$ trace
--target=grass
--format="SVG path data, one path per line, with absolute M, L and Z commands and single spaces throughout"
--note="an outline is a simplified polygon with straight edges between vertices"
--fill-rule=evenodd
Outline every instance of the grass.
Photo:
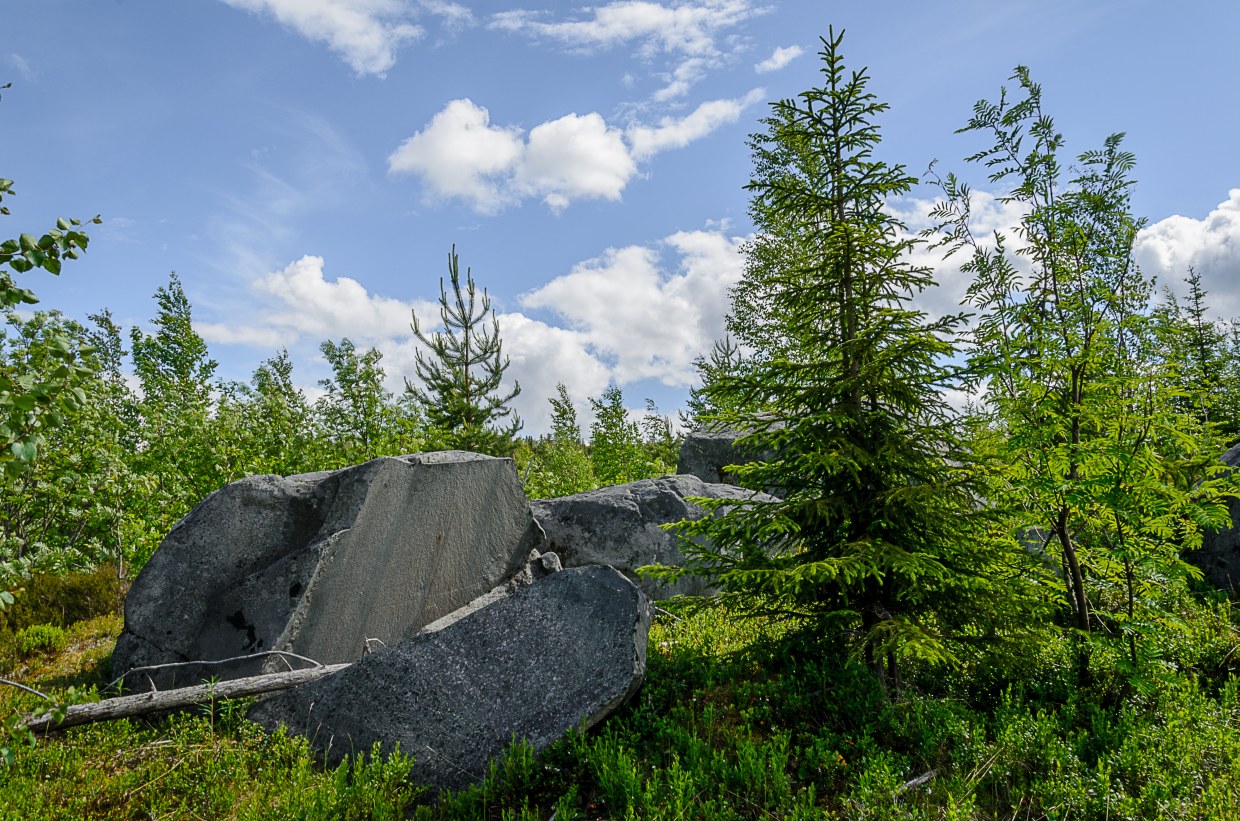
M 870 673 L 828 642 L 811 641 L 780 625 L 734 619 L 718 605 L 695 611 L 679 608 L 657 620 L 650 637 L 647 680 L 634 701 L 591 733 L 570 735 L 538 758 L 516 743 L 477 788 L 433 798 L 405 784 L 408 759 L 367 756 L 325 771 L 300 739 L 265 734 L 243 719 L 246 703 L 184 713 L 153 722 L 119 721 L 57 733 L 18 751 L 15 765 L 0 769 L 0 818 L 217 819 L 343 818 L 496 819 L 989 819 L 1230 819 L 1240 817 L 1240 687 L 1231 672 L 1237 636 L 1225 605 L 1201 605 L 1189 613 L 1187 637 L 1167 642 L 1156 669 L 1135 688 L 1123 665 L 1126 653 L 1101 643 L 1091 655 L 1088 685 L 1079 683 L 1069 640 L 1050 631 L 1028 654 L 980 657 L 965 670 L 910 669 L 906 688 L 895 698 L 885 694 Z M 34 653 L 10 670 L 10 677 L 52 692 L 98 688 L 108 681 L 110 648 L 121 626 L 115 615 L 68 625 L 63 650 Z M 3 687 L 0 713 L 36 707 L 36 698 Z

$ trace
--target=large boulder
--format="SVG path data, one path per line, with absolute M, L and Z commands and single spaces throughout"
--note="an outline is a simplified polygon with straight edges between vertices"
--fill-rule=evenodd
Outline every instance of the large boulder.
M 379 459 L 347 469 L 288 477 L 260 476 L 246 478 L 212 493 L 175 526 L 137 578 L 125 602 L 125 628 L 112 659 L 117 676 L 149 665 L 231 659 L 274 650 L 298 654 L 325 663 L 354 662 L 369 643 L 394 644 L 488 591 L 518 571 L 541 538 L 510 460 L 449 451 Z M 287 659 L 267 655 L 219 664 L 197 664 L 130 675 L 127 685 L 168 687 L 209 677 L 230 678 L 286 669 Z
M 565 567 L 601 564 L 618 569 L 635 582 L 651 598 L 660 599 L 679 594 L 696 595 L 712 592 L 704 579 L 686 576 L 672 585 L 638 577 L 635 571 L 642 566 L 656 564 L 679 566 L 684 560 L 678 536 L 659 527 L 685 519 L 696 520 L 704 516 L 704 510 L 686 500 L 691 497 L 734 499 L 771 498 L 729 484 L 707 483 L 692 475 L 676 475 L 607 487 L 566 497 L 531 502 L 532 513 L 546 536 L 545 549 L 556 552 Z
M 688 434 L 682 443 L 678 456 L 677 473 L 695 476 L 705 482 L 735 484 L 735 477 L 724 469 L 727 465 L 738 465 L 756 461 L 759 456 L 739 445 L 738 441 L 746 432 L 728 428 L 701 428 Z
M 1201 549 L 1188 554 L 1185 558 L 1202 570 L 1206 579 L 1217 587 L 1236 595 L 1240 590 L 1240 498 L 1233 497 L 1228 501 L 1233 525 L 1216 532 L 1208 531 L 1203 534 L 1203 543 Z M 1221 461 L 1233 470 L 1240 468 L 1240 443 L 1222 454 Z
M 332 676 L 278 694 L 253 706 L 249 718 L 273 731 L 281 726 L 307 737 L 331 764 L 348 754 L 369 752 L 377 741 L 386 753 L 395 747 L 415 758 L 410 780 L 435 789 L 457 789 L 482 780 L 488 764 L 515 739 L 526 741 L 539 752 L 573 728 L 589 728 L 623 704 L 638 688 L 643 677 L 651 608 L 645 597 L 619 573 L 605 566 L 558 571 L 506 595 L 444 627 L 371 654 Z

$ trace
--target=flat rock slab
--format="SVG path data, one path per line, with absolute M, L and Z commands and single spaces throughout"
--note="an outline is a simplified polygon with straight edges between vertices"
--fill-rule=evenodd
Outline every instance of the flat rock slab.
M 292 652 L 328 664 L 354 661 L 362 656 L 367 639 L 393 645 L 493 588 L 518 572 L 540 537 L 511 461 L 455 451 L 376 459 L 344 470 L 289 477 L 253 476 L 215 491 L 175 526 L 137 578 L 125 604 L 125 628 L 112 659 L 117 677 L 138 667 L 198 660 L 221 660 L 274 650 Z M 264 656 L 242 661 L 136 673 L 125 682 L 132 690 L 152 684 L 162 689 L 215 677 L 224 679 L 289 669 L 280 658 Z
M 1233 497 L 1228 502 L 1233 525 L 1216 532 L 1210 531 L 1205 532 L 1201 549 L 1185 555 L 1186 560 L 1200 568 L 1206 579 L 1216 587 L 1230 593 L 1235 597 L 1240 595 L 1240 498 Z M 1234 471 L 1240 467 L 1240 445 L 1236 445 L 1223 454 L 1221 461 Z
M 632 580 L 652 599 L 662 599 L 679 594 L 700 595 L 712 592 L 704 579 L 686 576 L 672 585 L 637 577 L 636 568 L 656 564 L 679 566 L 684 560 L 678 536 L 661 529 L 661 525 L 700 518 L 705 514 L 701 508 L 687 501 L 689 497 L 736 499 L 766 499 L 771 497 L 728 484 L 708 483 L 689 475 L 677 475 L 607 487 L 562 498 L 532 501 L 530 509 L 548 539 L 543 549 L 556 552 L 565 567 L 601 564 L 616 568 Z
M 539 752 L 573 728 L 592 726 L 624 703 L 639 688 L 645 669 L 645 652 L 650 622 L 650 606 L 645 596 L 616 570 L 599 566 L 555 572 L 439 630 L 372 653 L 339 673 L 266 699 L 251 708 L 250 719 L 273 731 L 282 726 L 307 737 L 331 764 L 349 754 L 369 752 L 377 741 L 386 754 L 398 744 L 401 751 L 416 757 L 410 780 L 437 789 L 458 789 L 483 779 L 489 761 L 501 754 L 514 738 L 526 740 Z

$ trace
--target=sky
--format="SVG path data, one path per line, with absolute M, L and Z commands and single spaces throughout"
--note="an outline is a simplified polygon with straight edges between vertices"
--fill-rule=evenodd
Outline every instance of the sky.
M 17 192 L 0 236 L 42 232 L 60 217 L 101 217 L 86 254 L 57 277 L 33 271 L 21 282 L 52 307 L 80 320 L 106 306 L 121 325 L 147 327 L 156 309 L 151 296 L 177 272 L 222 379 L 246 381 L 261 362 L 287 347 L 297 381 L 313 396 L 330 371 L 318 348 L 328 338 L 379 348 L 392 390 L 414 375 L 410 311 L 435 328 L 439 287 L 452 249 L 491 299 L 521 395 L 513 402 L 531 434 L 546 432 L 556 382 L 564 382 L 588 421 L 587 398 L 616 383 L 633 409 L 649 398 L 673 416 L 694 380 L 693 360 L 723 334 L 729 289 L 743 273 L 751 163 L 746 141 L 774 102 L 819 84 L 821 36 L 843 29 L 846 66 L 868 69 L 871 90 L 887 104 L 878 156 L 921 177 L 932 161 L 974 183 L 983 216 L 997 227 L 1014 219 L 966 156 L 983 147 L 977 135 L 957 135 L 978 99 L 995 99 L 1018 65 L 1029 66 L 1071 155 L 1094 148 L 1115 131 L 1137 158 L 1134 209 L 1149 221 L 1138 242 L 1138 261 L 1162 285 L 1178 287 L 1190 264 L 1201 274 L 1216 317 L 1240 317 L 1240 70 L 1236 66 L 1240 5 L 1231 0 L 1170 4 L 1162 0 L 961 0 L 949 3 L 809 0 L 598 0 L 594 5 L 526 0 L 3 0 L 0 15 L 0 108 L 0 176 L 14 179 Z M 964 289 L 958 261 L 935 262 L 940 287 L 923 299 L 928 311 L 950 311 Z M 924 185 L 892 206 L 917 228 L 935 194 Z

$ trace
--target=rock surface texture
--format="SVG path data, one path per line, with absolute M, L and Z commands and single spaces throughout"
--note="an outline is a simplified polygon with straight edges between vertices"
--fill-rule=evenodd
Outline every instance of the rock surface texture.
M 453 451 L 378 459 L 343 470 L 288 477 L 253 476 L 215 491 L 174 527 L 135 581 L 125 604 L 125 628 L 112 659 L 117 677 L 138 667 L 196 660 L 221 660 L 272 650 L 289 651 L 325 663 L 351 662 L 361 657 L 368 639 L 391 646 L 491 590 L 519 571 L 541 538 L 510 460 Z M 283 658 L 267 656 L 237 662 L 136 673 L 126 679 L 130 689 L 194 684 L 206 677 L 230 678 L 288 669 Z
M 636 568 L 653 564 L 680 565 L 684 559 L 677 536 L 661 529 L 659 525 L 702 517 L 702 509 L 687 501 L 687 497 L 745 499 L 756 496 L 753 492 L 727 484 L 709 483 L 691 475 L 677 475 L 607 487 L 566 497 L 531 502 L 532 511 L 547 540 L 543 549 L 556 552 L 565 567 L 606 565 L 620 570 L 654 600 L 678 594 L 698 595 L 710 592 L 703 579 L 686 576 L 671 586 L 636 577 Z M 757 493 L 756 498 L 770 498 Z
M 687 435 L 681 446 L 678 459 L 677 473 L 695 476 L 705 482 L 735 484 L 734 477 L 724 470 L 724 466 L 743 464 L 754 461 L 755 457 L 737 445 L 737 440 L 744 436 L 743 432 L 731 429 L 713 430 L 703 428 L 694 431 Z
M 638 589 L 614 569 L 596 566 L 554 572 L 440 629 L 371 654 L 337 674 L 266 699 L 253 707 L 249 718 L 272 730 L 282 726 L 309 738 L 330 763 L 354 752 L 368 752 L 377 741 L 387 753 L 398 743 L 401 751 L 416 757 L 410 780 L 437 789 L 457 789 L 481 780 L 489 762 L 515 739 L 526 740 L 539 752 L 574 727 L 591 727 L 626 701 L 640 685 L 645 669 L 645 652 L 650 622 L 650 603 Z
M 1228 502 L 1233 523 L 1231 527 L 1215 532 L 1205 532 L 1201 549 L 1187 555 L 1186 559 L 1201 569 L 1207 580 L 1220 589 L 1230 592 L 1240 592 L 1240 499 L 1233 498 Z M 1233 470 L 1240 468 L 1240 443 L 1230 449 L 1222 456 L 1221 461 Z

